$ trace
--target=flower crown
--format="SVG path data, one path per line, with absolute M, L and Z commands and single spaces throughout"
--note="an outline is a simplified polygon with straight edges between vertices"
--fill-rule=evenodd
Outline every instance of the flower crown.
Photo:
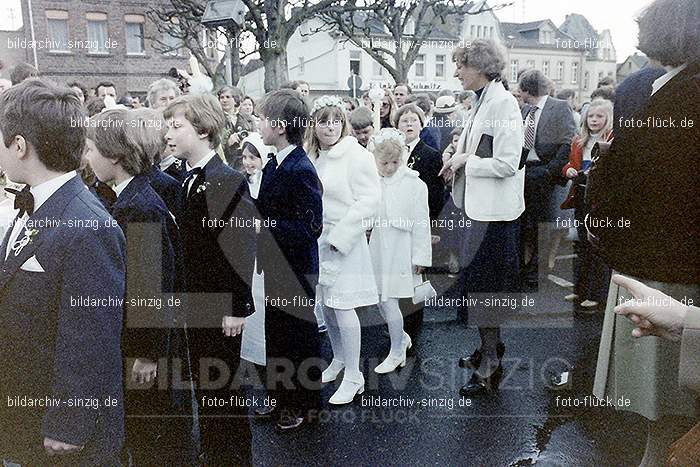
M 397 142 L 403 147 L 406 143 L 404 134 L 398 130 L 394 128 L 383 128 L 376 133 L 372 136 L 372 140 L 375 146 L 382 144 L 383 142 L 393 140 Z
M 313 114 L 317 111 L 324 107 L 329 106 L 334 106 L 339 108 L 343 112 L 346 110 L 346 106 L 344 102 L 340 97 L 334 96 L 325 95 L 317 99 L 316 99 L 312 107 L 311 112 Z

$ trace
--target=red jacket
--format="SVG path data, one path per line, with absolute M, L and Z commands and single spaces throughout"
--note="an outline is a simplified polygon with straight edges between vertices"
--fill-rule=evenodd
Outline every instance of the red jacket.
M 582 167 L 583 157 L 583 146 L 581 143 L 581 137 L 577 134 L 572 140 L 569 161 L 562 169 L 562 176 L 567 179 L 566 173 L 569 168 L 573 168 L 580 171 Z M 561 205 L 561 209 L 574 209 L 574 200 L 576 192 L 577 183 L 573 183 L 567 196 L 567 197 Z M 602 135 L 602 140 L 606 142 L 611 142 L 613 138 L 612 130 L 609 130 L 608 132 Z
M 581 170 L 583 157 L 583 147 L 581 143 L 581 137 L 577 134 L 572 140 L 569 161 L 562 169 L 562 176 L 566 178 L 566 173 L 569 168 L 574 168 L 577 170 Z M 601 139 L 606 142 L 609 142 L 613 140 L 612 130 L 610 130 L 605 134 L 603 134 Z

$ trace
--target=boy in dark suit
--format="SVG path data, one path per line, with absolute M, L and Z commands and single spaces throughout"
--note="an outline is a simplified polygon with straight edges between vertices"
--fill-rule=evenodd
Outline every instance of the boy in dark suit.
M 0 247 L 2 266 L 0 273 L 0 384 L 0 457 L 5 462 L 34 465 L 119 465 L 119 455 L 123 442 L 123 401 L 120 344 L 125 281 L 125 241 L 121 230 L 76 174 L 85 145 L 84 117 L 78 97 L 68 88 L 59 88 L 36 79 L 27 81 L 4 92 L 0 98 L 0 164 L 9 178 L 28 185 L 16 194 L 15 203 L 20 212 Z
M 278 387 L 268 388 L 270 395 L 276 400 L 278 409 L 275 414 L 278 429 L 284 431 L 299 428 L 308 417 L 309 411 L 320 408 L 320 368 L 310 367 L 308 376 L 298 374 L 303 363 L 320 358 L 320 345 L 314 310 L 315 291 L 318 275 L 318 241 L 322 228 L 322 194 L 321 183 L 312 163 L 301 146 L 304 128 L 300 122 L 308 121 L 309 113 L 303 98 L 296 92 L 289 90 L 279 90 L 267 95 L 260 106 L 261 116 L 260 131 L 265 144 L 275 147 L 278 153 L 265 156 L 268 160 L 264 168 L 257 204 L 260 215 L 269 227 L 261 230 L 258 251 L 258 265 L 264 271 L 265 293 L 267 300 L 265 311 L 267 362 L 267 372 L 276 372 L 275 359 L 290 360 L 294 368 L 290 389 L 280 382 L 274 382 Z
M 226 165 L 214 151 L 220 143 L 220 135 L 225 123 L 225 116 L 218 101 L 210 95 L 186 95 L 178 98 L 166 108 L 164 115 L 169 127 L 167 139 L 175 143 L 179 153 L 186 161 L 188 173 L 182 185 L 177 220 L 183 241 L 188 301 L 188 325 L 193 368 L 197 380 L 195 392 L 199 409 L 199 421 L 203 455 L 211 465 L 246 465 L 251 463 L 250 430 L 246 416 L 248 410 L 242 402 L 245 396 L 236 377 L 240 359 L 240 336 L 247 316 L 252 313 L 251 285 L 255 252 L 255 209 L 249 194 L 248 183 L 244 176 Z M 212 404 L 217 400 L 225 400 L 226 404 Z
M 127 279 L 125 321 L 123 332 L 122 348 L 126 364 L 127 389 L 125 393 L 127 446 L 136 465 L 153 465 L 165 462 L 175 446 L 173 423 L 164 423 L 164 417 L 175 412 L 176 402 L 184 396 L 169 385 L 167 391 L 149 384 L 156 379 L 157 372 L 167 373 L 167 359 L 176 359 L 180 362 L 187 362 L 187 354 L 178 355 L 176 344 L 184 341 L 184 328 L 175 324 L 175 310 L 167 306 L 168 294 L 183 291 L 182 262 L 182 247 L 177 227 L 167 207 L 149 183 L 148 174 L 152 167 L 152 159 L 146 152 L 143 137 L 135 111 L 112 109 L 96 115 L 88 129 L 87 157 L 98 179 L 103 183 L 114 182 L 117 198 L 111 208 L 111 213 L 125 234 L 127 241 Z M 140 298 L 158 300 L 151 302 L 138 302 Z

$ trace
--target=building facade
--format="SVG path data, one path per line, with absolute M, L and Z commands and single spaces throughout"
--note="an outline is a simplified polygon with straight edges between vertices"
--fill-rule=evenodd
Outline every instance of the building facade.
M 13 45 L 24 54 L 24 60 L 38 68 L 40 75 L 59 83 L 78 81 L 91 88 L 103 80 L 115 83 L 118 97 L 127 93 L 143 95 L 152 81 L 166 76 L 169 69 L 173 67 L 187 69 L 187 55 L 184 49 L 165 54 L 155 50 L 153 38 L 159 38 L 167 44 L 177 45 L 177 40 L 162 35 L 148 18 L 146 13 L 153 3 L 129 0 L 98 1 L 94 0 L 22 0 L 23 37 Z
M 534 68 L 541 71 L 553 81 L 556 91 L 573 88 L 580 102 L 585 102 L 603 76 L 616 77 L 616 53 L 609 30 L 597 32 L 582 15 L 570 14 L 559 28 L 549 19 L 525 23 L 501 23 L 492 11 L 484 11 L 478 14 L 468 14 L 445 26 L 441 25 L 420 52 L 408 75 L 408 83 L 413 89 L 437 91 L 444 89 L 461 90 L 461 85 L 453 76 L 456 69 L 450 57 L 454 48 L 482 38 L 500 41 L 507 53 L 507 65 L 504 76 L 509 83 L 515 83 L 519 72 Z M 362 79 L 364 91 L 373 85 L 391 86 L 394 78 L 366 52 L 332 31 L 308 34 L 320 25 L 312 21 L 302 26 L 290 40 L 288 49 L 289 79 L 309 81 L 313 94 L 349 92 L 347 81 L 353 71 Z M 264 91 L 262 87 L 263 69 L 257 68 L 243 75 L 239 85 L 249 93 L 260 96 Z M 369 35 L 361 41 L 373 41 L 390 48 L 394 46 L 385 30 L 379 25 L 369 23 Z M 476 12 L 488 5 L 483 1 L 476 4 L 471 11 Z M 406 36 L 407 42 L 412 38 L 409 24 Z

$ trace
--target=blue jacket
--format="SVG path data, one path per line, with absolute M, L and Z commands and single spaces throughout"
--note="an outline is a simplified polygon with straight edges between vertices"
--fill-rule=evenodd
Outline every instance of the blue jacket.
M 0 297 L 0 395 L 4 403 L 0 405 L 0 453 L 4 457 L 30 464 L 43 456 L 43 438 L 47 437 L 72 444 L 85 446 L 80 455 L 81 462 L 92 464 L 119 453 L 123 442 L 123 423 L 122 357 L 120 347 L 122 324 L 122 305 L 125 288 L 125 241 L 122 231 L 77 175 L 63 185 L 29 218 L 34 224 L 30 242 L 16 254 L 12 250 L 4 261 L 10 228 L 1 246 Z M 8 407 L 8 398 L 25 397 L 40 401 L 52 400 L 48 406 L 28 407 Z

